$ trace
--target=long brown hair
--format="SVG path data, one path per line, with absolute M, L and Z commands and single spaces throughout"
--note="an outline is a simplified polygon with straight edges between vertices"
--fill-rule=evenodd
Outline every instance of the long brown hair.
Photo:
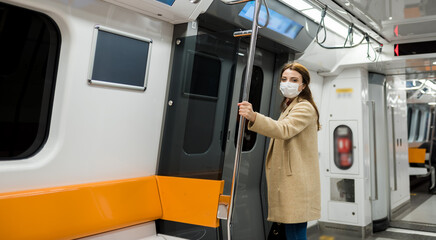
M 303 82 L 304 85 L 305 83 L 305 88 L 301 91 L 298 97 L 306 100 L 309 101 L 314 108 L 317 114 L 317 122 L 318 130 L 320 130 L 319 116 L 319 112 L 315 103 L 313 99 L 311 91 L 309 87 L 310 81 L 310 75 L 308 69 L 301 64 L 294 62 L 293 63 L 289 63 L 284 65 L 281 71 L 280 78 L 280 80 L 282 76 L 284 71 L 288 69 L 296 71 L 301 74 Z M 281 106 L 281 110 L 283 111 L 287 108 L 287 104 L 286 103 L 287 99 L 285 96 L 284 98 L 280 106 Z

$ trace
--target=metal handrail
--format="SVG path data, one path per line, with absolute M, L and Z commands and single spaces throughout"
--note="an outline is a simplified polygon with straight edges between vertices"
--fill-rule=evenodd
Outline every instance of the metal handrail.
M 391 111 L 391 118 L 392 134 L 393 148 L 393 152 L 394 176 L 394 191 L 396 191 L 398 190 L 397 177 L 397 167 L 396 148 L 396 141 L 395 128 L 394 111 L 395 107 L 392 106 L 390 107 Z
M 233 5 L 241 3 L 244 3 L 252 0 L 221 0 L 222 2 L 228 5 Z
M 432 158 L 433 150 L 434 138 L 436 122 L 436 108 L 434 108 L 433 111 L 433 121 L 431 129 L 431 138 L 430 149 L 428 165 L 429 167 L 429 175 L 431 175 L 431 185 L 429 189 L 433 189 L 435 186 L 435 176 L 434 167 L 432 167 Z
M 371 200 L 376 201 L 378 200 L 378 180 L 377 171 L 378 173 L 377 164 L 377 156 L 376 145 L 377 147 L 376 140 L 376 118 L 375 101 L 373 100 L 371 101 L 372 107 L 372 113 L 373 131 L 373 149 L 374 167 L 374 173 L 375 179 L 374 177 L 375 183 L 375 198 Z
M 239 121 L 239 125 L 237 142 L 232 183 L 230 198 L 227 221 L 227 239 L 231 240 L 232 231 L 231 231 L 235 197 L 237 193 L 237 189 L 239 177 L 239 165 L 241 157 L 242 145 L 245 128 L 245 118 L 240 115 Z M 242 101 L 248 101 L 251 82 L 252 74 L 252 70 L 254 62 L 255 52 L 258 30 L 258 18 L 261 6 L 261 0 L 255 0 L 255 9 L 253 19 L 251 36 L 250 41 L 246 71 L 243 90 L 243 96 Z M 247 1 L 241 0 L 243 1 L 238 0 L 234 1 L 230 0 L 221 0 L 227 4 L 234 4 L 241 3 Z

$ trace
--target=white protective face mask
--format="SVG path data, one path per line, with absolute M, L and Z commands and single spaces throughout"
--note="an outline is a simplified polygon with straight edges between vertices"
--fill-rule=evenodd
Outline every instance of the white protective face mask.
M 293 98 L 297 97 L 300 93 L 302 91 L 298 91 L 299 86 L 301 86 L 297 83 L 291 82 L 281 82 L 280 85 L 280 89 L 284 97 L 292 99 Z

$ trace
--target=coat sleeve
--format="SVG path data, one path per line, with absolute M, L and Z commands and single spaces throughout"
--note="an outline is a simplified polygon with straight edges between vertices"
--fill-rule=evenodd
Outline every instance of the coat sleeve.
M 255 123 L 249 122 L 248 129 L 268 137 L 273 138 L 285 140 L 289 139 L 293 137 L 298 134 L 314 121 L 316 121 L 316 113 L 312 105 L 308 102 L 300 102 L 294 106 L 288 114 L 282 119 L 278 121 L 274 120 L 259 113 L 257 113 Z

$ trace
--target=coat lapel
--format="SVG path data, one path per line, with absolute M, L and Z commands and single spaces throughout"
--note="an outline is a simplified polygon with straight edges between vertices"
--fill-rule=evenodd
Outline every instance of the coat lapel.
M 285 112 L 282 112 L 278 120 L 280 121 L 281 120 L 286 117 L 295 105 L 299 102 L 300 102 L 299 98 L 297 96 L 291 103 L 284 111 Z

